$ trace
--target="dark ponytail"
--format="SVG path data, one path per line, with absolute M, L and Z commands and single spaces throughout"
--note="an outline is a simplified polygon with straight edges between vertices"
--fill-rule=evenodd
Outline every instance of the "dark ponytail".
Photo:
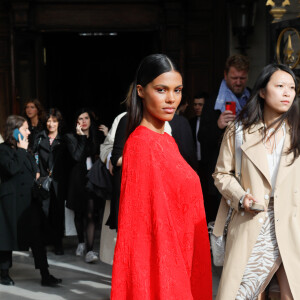
M 141 122 L 143 117 L 143 106 L 142 99 L 138 96 L 137 89 L 137 85 L 144 87 L 151 82 L 157 77 L 164 73 L 169 72 L 173 70 L 178 71 L 177 67 L 174 63 L 170 58 L 163 54 L 153 54 L 144 58 L 141 62 L 138 68 L 133 82 L 128 94 L 127 99 L 127 107 L 128 117 L 126 135 L 126 140 L 129 136 Z

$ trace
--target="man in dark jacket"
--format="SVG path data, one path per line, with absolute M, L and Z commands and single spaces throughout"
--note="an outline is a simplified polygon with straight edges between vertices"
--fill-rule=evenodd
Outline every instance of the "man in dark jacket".
M 189 121 L 190 125 L 192 129 L 192 134 L 194 142 L 195 150 L 196 150 L 197 164 L 198 162 L 197 171 L 199 176 L 201 180 L 202 187 L 203 189 L 204 174 L 201 173 L 203 168 L 202 169 L 201 162 L 201 147 L 200 143 L 198 139 L 198 135 L 201 125 L 201 117 L 205 102 L 207 100 L 208 96 L 206 93 L 202 92 L 197 94 L 194 97 L 193 104 L 193 108 L 195 115 L 195 117 L 191 118 Z
M 212 178 L 219 152 L 220 145 L 223 134 L 228 124 L 234 120 L 236 116 L 241 110 L 250 96 L 250 91 L 246 86 L 248 78 L 249 66 L 249 61 L 247 57 L 238 54 L 228 57 L 225 65 L 224 78 L 221 83 L 219 91 L 216 97 L 213 97 L 206 102 L 203 111 L 203 116 L 201 119 L 201 125 L 198 136 L 201 146 L 201 156 L 202 162 L 205 166 L 205 170 L 207 181 L 207 191 L 204 191 L 204 199 L 207 221 L 214 221 L 217 213 L 221 196 L 214 185 L 214 182 Z M 236 109 L 236 115 L 231 111 L 225 109 L 226 105 L 229 101 L 235 103 Z

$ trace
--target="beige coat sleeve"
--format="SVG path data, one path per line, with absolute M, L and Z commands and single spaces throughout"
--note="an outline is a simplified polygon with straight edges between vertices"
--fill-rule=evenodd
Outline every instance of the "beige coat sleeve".
M 214 182 L 217 188 L 222 195 L 225 199 L 227 204 L 232 208 L 238 211 L 240 206 L 239 205 L 240 200 L 246 193 L 246 192 L 241 185 L 235 176 L 235 142 L 234 125 L 231 129 L 227 130 L 224 135 L 219 154 L 215 170 L 213 174 Z
M 111 151 L 112 153 L 114 140 L 111 136 L 110 131 L 109 133 L 102 144 L 100 146 L 100 158 L 103 163 L 106 164 L 106 160 L 108 156 L 108 155 Z

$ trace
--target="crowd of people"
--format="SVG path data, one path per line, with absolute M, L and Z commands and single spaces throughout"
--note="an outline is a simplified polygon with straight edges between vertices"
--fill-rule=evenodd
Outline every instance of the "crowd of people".
M 0 151 L 0 256 L 1 284 L 14 285 L 9 273 L 12 263 L 12 250 L 26 251 L 30 247 L 34 256 L 35 266 L 41 272 L 41 285 L 56 286 L 63 282 L 49 273 L 45 245 L 53 245 L 55 255 L 63 255 L 64 219 L 65 206 L 73 211 L 78 243 L 75 254 L 83 257 L 87 263 L 97 262 L 98 256 L 93 250 L 96 229 L 102 225 L 106 197 L 111 199 L 110 215 L 106 225 L 118 232 L 114 255 L 111 300 L 134 299 L 212 299 L 212 271 L 210 246 L 207 224 L 215 220 L 213 235 L 220 236 L 227 232 L 224 265 L 217 296 L 221 300 L 266 299 L 274 294 L 282 300 L 300 299 L 300 286 L 297 279 L 297 271 L 300 267 L 300 239 L 298 233 L 300 227 L 298 182 L 300 174 L 300 123 L 297 96 L 297 80 L 290 68 L 279 64 L 268 65 L 261 71 L 252 90 L 247 87 L 249 59 L 242 55 L 231 55 L 225 63 L 224 77 L 216 94 L 210 96 L 203 91 L 193 95 L 192 104 L 194 116 L 188 121 L 183 115 L 188 105 L 186 101 L 178 108 L 182 98 L 183 82 L 181 74 L 174 62 L 165 54 L 152 54 L 141 61 L 126 97 L 127 111 L 116 117 L 110 130 L 104 125 L 96 125 L 94 112 L 87 108 L 81 108 L 76 112 L 72 132 L 64 133 L 64 118 L 58 109 L 52 108 L 46 112 L 37 99 L 25 102 L 24 117 L 13 115 L 8 117 Z M 39 178 L 51 177 L 51 185 L 46 198 L 41 199 L 35 188 Z M 235 142 L 237 127 L 242 128 L 241 169 L 236 169 L 237 152 Z
M 73 133 L 63 134 L 64 121 L 61 112 L 55 108 L 51 108 L 46 112 L 38 100 L 34 99 L 25 103 L 24 116 L 11 115 L 7 118 L 3 142 L 0 146 L 1 205 L 0 212 L 1 216 L 0 255 L 1 283 L 7 285 L 15 285 L 9 274 L 9 269 L 12 265 L 12 250 L 27 250 L 31 248 L 35 262 L 35 267 L 40 270 L 42 278 L 41 282 L 42 286 L 55 286 L 61 283 L 62 279 L 58 279 L 49 274 L 46 252 L 46 245 L 53 245 L 55 255 L 64 255 L 62 240 L 64 236 L 64 229 L 65 199 L 66 206 L 74 211 L 74 221 L 78 238 L 77 256 L 85 256 L 85 261 L 89 263 L 97 261 L 98 257 L 93 250 L 93 246 L 96 226 L 97 208 L 101 208 L 104 212 L 105 199 L 98 199 L 92 192 L 88 192 L 85 188 L 87 181 L 87 172 L 99 157 L 100 145 L 103 141 L 108 129 L 103 125 L 97 128 L 93 112 L 87 108 L 82 108 L 76 113 Z M 37 179 L 51 176 L 50 192 L 43 198 L 35 187 Z

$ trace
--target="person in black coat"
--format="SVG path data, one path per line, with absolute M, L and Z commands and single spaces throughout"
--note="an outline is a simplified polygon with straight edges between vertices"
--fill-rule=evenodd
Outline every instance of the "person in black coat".
M 109 225 L 110 229 L 116 229 L 117 231 L 118 225 L 118 218 L 119 204 L 121 181 L 121 175 L 122 161 L 123 149 L 125 144 L 126 134 L 127 118 L 128 120 L 127 114 L 121 118 L 117 127 L 116 133 L 114 139 L 114 143 L 112 152 L 110 160 L 110 170 L 112 177 L 112 195 L 111 200 L 110 215 L 106 225 Z
M 173 118 L 169 123 L 171 127 L 172 131 L 172 135 L 176 142 L 178 146 L 180 153 L 190 166 L 196 171 L 197 171 L 197 163 L 195 147 L 194 146 L 192 133 L 191 128 L 187 119 L 183 116 L 182 116 L 175 114 Z
M 33 150 L 40 173 L 42 177 L 48 176 L 51 171 L 53 180 L 51 184 L 49 204 L 46 208 L 48 228 L 48 244 L 54 244 L 54 253 L 57 255 L 62 255 L 63 253 L 62 239 L 64 235 L 64 203 L 66 196 L 66 187 L 67 183 L 66 176 L 66 143 L 62 136 L 63 118 L 61 112 L 55 108 L 51 108 L 48 113 L 46 119 L 46 127 L 47 129 L 38 134 L 34 143 Z
M 13 115 L 8 117 L 6 124 L 4 142 L 0 146 L 0 178 L 1 182 L 0 189 L 0 256 L 1 284 L 8 285 L 14 285 L 14 282 L 9 275 L 9 269 L 12 265 L 12 250 L 26 250 L 31 247 L 35 262 L 35 267 L 40 270 L 42 278 L 41 284 L 47 286 L 54 286 L 60 283 L 62 279 L 58 279 L 49 274 L 46 252 L 43 242 L 43 234 L 42 230 L 43 224 L 43 214 L 41 204 L 37 200 L 33 201 L 32 196 L 32 189 L 35 177 L 38 177 L 36 164 L 31 154 L 27 152 L 28 146 L 28 137 L 30 133 L 27 122 L 23 117 Z M 19 132 L 14 139 L 14 130 L 18 129 Z
M 212 177 L 216 164 L 223 135 L 228 124 L 235 120 L 236 115 L 232 111 L 226 109 L 226 102 L 236 102 L 236 114 L 241 110 L 250 96 L 251 91 L 246 85 L 248 77 L 249 65 L 249 61 L 247 57 L 239 54 L 235 54 L 227 58 L 224 70 L 224 78 L 221 83 L 220 88 L 218 93 L 209 98 L 205 101 L 205 105 L 202 112 L 201 125 L 198 134 L 198 139 L 201 145 L 201 155 L 202 165 L 206 174 L 206 181 L 204 193 L 204 202 L 207 220 L 209 222 L 215 220 L 221 198 L 221 196 L 214 184 L 214 181 Z
M 76 252 L 76 256 L 83 256 L 86 250 L 85 261 L 89 263 L 97 261 L 99 259 L 93 251 L 94 237 L 95 233 L 96 213 L 99 209 L 99 214 L 100 222 L 103 218 L 105 202 L 98 199 L 96 195 L 86 189 L 87 179 L 87 173 L 91 168 L 93 163 L 99 158 L 100 144 L 103 142 L 104 138 L 103 132 L 97 130 L 97 127 L 94 120 L 94 115 L 88 108 L 81 108 L 76 114 L 76 127 L 76 133 L 71 133 L 66 135 L 67 149 L 73 161 L 70 174 L 67 201 L 66 205 L 69 209 L 73 210 L 75 215 L 74 220 L 79 242 Z M 86 233 L 86 242 L 85 244 L 84 233 Z

